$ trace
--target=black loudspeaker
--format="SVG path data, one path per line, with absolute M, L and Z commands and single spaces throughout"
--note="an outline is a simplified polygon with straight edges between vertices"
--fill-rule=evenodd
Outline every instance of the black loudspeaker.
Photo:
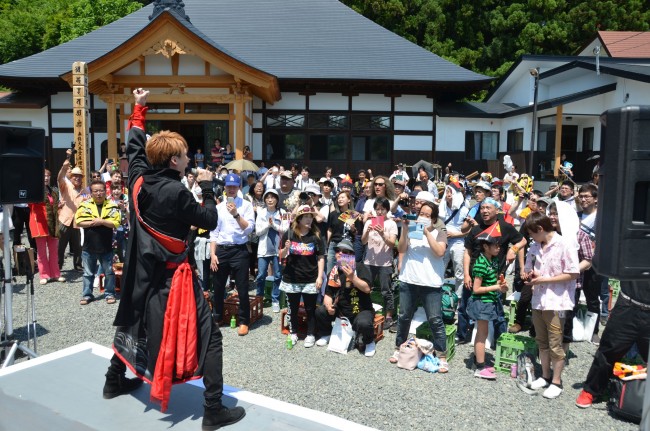
M 601 161 L 598 198 L 598 209 L 596 227 L 596 248 L 593 263 L 598 273 L 614 278 L 626 280 L 650 280 L 650 106 L 628 106 L 609 110 L 601 115 L 602 130 L 601 149 Z
M 5 204 L 31 203 L 42 202 L 44 197 L 44 165 L 45 133 L 43 129 L 26 127 L 0 125 L 0 203 Z

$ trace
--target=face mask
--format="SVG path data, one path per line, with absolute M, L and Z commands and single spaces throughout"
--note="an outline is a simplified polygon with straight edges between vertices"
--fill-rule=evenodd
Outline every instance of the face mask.
M 415 221 L 419 224 L 422 224 L 425 228 L 430 226 L 431 224 L 431 219 L 429 218 L 421 217 L 417 217 L 419 218 Z

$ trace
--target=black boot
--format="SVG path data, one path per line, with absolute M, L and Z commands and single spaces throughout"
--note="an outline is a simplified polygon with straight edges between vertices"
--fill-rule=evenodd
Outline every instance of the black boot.
M 230 409 L 220 405 L 221 406 L 210 408 L 204 408 L 204 416 L 202 422 L 202 430 L 207 431 L 216 430 L 224 426 L 236 423 L 244 417 L 246 413 L 243 407 L 235 407 Z
M 126 378 L 124 374 L 114 374 L 109 371 L 106 375 L 106 381 L 103 390 L 103 399 L 110 399 L 131 392 L 141 386 L 143 382 L 140 378 Z

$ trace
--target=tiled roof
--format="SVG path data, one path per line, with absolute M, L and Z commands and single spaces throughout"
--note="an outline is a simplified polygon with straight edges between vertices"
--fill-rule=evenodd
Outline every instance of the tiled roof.
M 491 82 L 491 78 L 470 71 L 443 59 L 372 22 L 335 0 L 185 0 L 185 10 L 191 21 L 188 27 L 218 49 L 253 67 L 283 79 L 318 79 L 335 80 L 398 81 L 414 83 L 439 83 L 456 87 L 470 83 L 474 85 Z M 18 77 L 34 80 L 54 78 L 69 72 L 73 61 L 91 61 L 104 55 L 136 34 L 148 24 L 153 5 L 144 8 L 93 32 L 38 54 L 0 66 L 0 84 L 4 78 L 14 81 Z
M 602 41 L 604 47 L 611 57 L 636 58 L 650 58 L 650 32 L 618 31 L 599 31 L 598 36 Z

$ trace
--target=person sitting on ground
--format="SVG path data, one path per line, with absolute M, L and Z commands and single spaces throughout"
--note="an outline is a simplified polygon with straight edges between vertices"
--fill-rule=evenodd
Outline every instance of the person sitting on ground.
M 491 380 L 496 380 L 494 367 L 486 367 L 485 360 L 485 345 L 488 335 L 489 323 L 496 320 L 497 316 L 501 293 L 507 292 L 508 288 L 504 278 L 499 276 L 499 262 L 497 257 L 500 251 L 500 245 L 497 238 L 487 233 L 482 233 L 476 240 L 480 244 L 482 251 L 474 263 L 472 270 L 473 281 L 472 293 L 467 306 L 467 315 L 476 322 L 477 330 L 474 346 L 474 364 L 476 368 L 474 377 Z
M 351 323 L 353 329 L 357 335 L 357 347 L 368 357 L 374 356 L 375 352 L 374 317 L 375 313 L 370 296 L 371 288 L 371 277 L 370 272 L 363 263 L 357 263 L 355 269 L 341 259 L 342 255 L 354 256 L 353 244 L 348 239 L 344 239 L 337 244 L 335 249 L 337 265 L 330 271 L 323 301 L 323 306 L 317 308 L 315 315 L 320 339 L 316 342 L 316 346 L 326 346 L 329 342 L 332 329 L 332 323 L 336 317 L 346 317 Z
M 385 319 L 384 329 L 388 330 L 396 323 L 393 317 L 395 311 L 394 294 L 392 283 L 394 247 L 396 243 L 398 231 L 396 223 L 391 219 L 385 219 L 390 207 L 389 201 L 385 198 L 380 197 L 375 200 L 374 210 L 380 221 L 373 223 L 374 218 L 366 221 L 361 239 L 362 244 L 367 245 L 367 252 L 363 262 L 370 272 L 371 284 L 378 278 L 382 295 L 386 321 Z
M 304 342 L 304 348 L 314 347 L 316 328 L 315 313 L 317 298 L 323 282 L 325 245 L 314 219 L 316 211 L 308 205 L 301 205 L 296 212 L 290 229 L 282 235 L 280 257 L 287 260 L 284 266 L 280 289 L 287 294 L 289 305 L 289 329 L 292 342 L 295 346 L 298 340 L 298 314 L 301 297 L 303 301 L 307 317 L 307 335 Z
M 106 301 L 110 304 L 115 303 L 115 276 L 113 270 L 113 230 L 119 226 L 121 221 L 120 211 L 117 205 L 106 199 L 106 185 L 100 180 L 95 180 L 90 184 L 92 199 L 82 202 L 75 214 L 75 224 L 84 230 L 84 241 L 82 251 L 82 259 L 84 272 L 81 305 L 86 305 L 94 299 L 92 292 L 93 288 L 93 281 L 98 268 L 97 263 L 101 264 L 104 272 L 104 284 Z
M 532 306 L 533 310 L 533 320 L 542 368 L 542 375 L 530 385 L 532 390 L 545 389 L 542 395 L 550 400 L 556 398 L 563 392 L 562 377 L 566 354 L 562 346 L 564 323 L 567 311 L 573 310 L 575 303 L 576 280 L 580 273 L 578 255 L 575 245 L 576 239 L 568 240 L 555 232 L 550 219 L 545 215 L 537 212 L 530 215 L 526 221 L 526 229 L 534 242 L 530 247 L 526 259 L 524 279 L 527 284 L 533 286 Z

